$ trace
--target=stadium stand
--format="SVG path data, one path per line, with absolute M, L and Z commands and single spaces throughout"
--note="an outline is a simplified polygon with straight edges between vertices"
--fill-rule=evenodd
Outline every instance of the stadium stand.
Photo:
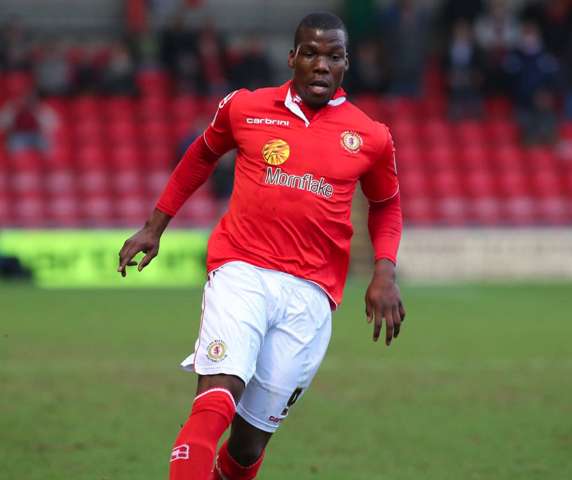
M 137 95 L 112 95 L 90 90 L 59 97 L 49 96 L 41 99 L 58 117 L 57 125 L 49 134 L 49 148 L 10 151 L 6 135 L 0 134 L 0 225 L 23 227 L 110 227 L 139 225 L 157 198 L 184 145 L 216 107 L 220 92 L 191 92 L 178 89 L 171 71 L 156 65 L 139 65 L 135 77 Z M 557 141 L 550 145 L 524 145 L 514 105 L 506 96 L 494 95 L 484 98 L 482 117 L 454 120 L 449 116 L 445 74 L 437 58 L 432 58 L 427 64 L 422 82 L 422 94 L 417 97 L 397 97 L 368 93 L 351 93 L 353 102 L 371 116 L 390 125 L 396 143 L 405 222 L 410 225 L 473 226 L 569 225 L 572 221 L 572 122 L 566 120 L 560 125 Z M 178 225 L 211 227 L 222 207 L 208 183 L 189 203 L 176 221 Z M 34 77 L 29 69 L 0 71 L 0 108 L 19 98 L 35 92 Z M 293 23 L 308 8 L 334 6 L 339 2 L 296 2 L 289 4 L 278 2 L 275 11 Z M 117 19 L 116 4 L 109 2 L 91 7 L 96 12 L 94 28 L 119 28 L 109 18 Z M 240 16 L 232 19 L 234 30 L 247 30 L 269 14 L 266 10 L 249 19 L 242 8 Z M 77 62 L 82 55 L 80 44 L 70 47 L 70 61 Z M 233 2 L 221 0 L 217 7 L 234 12 Z M 284 41 L 267 42 L 284 53 Z M 104 45 L 98 55 L 104 59 L 108 53 Z M 220 20 L 223 27 L 232 14 Z M 16 12 L 18 2 L 8 2 Z M 30 9 L 30 18 L 38 20 Z

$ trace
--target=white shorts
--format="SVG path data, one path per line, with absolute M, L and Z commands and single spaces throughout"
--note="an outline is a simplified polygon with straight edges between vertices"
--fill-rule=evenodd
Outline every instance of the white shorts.
M 216 374 L 236 375 L 244 381 L 246 388 L 237 407 L 237 413 L 249 423 L 263 431 L 274 432 L 288 413 L 289 409 L 309 386 L 326 352 L 331 334 L 331 311 L 328 296 L 320 287 L 313 283 L 285 273 L 256 267 L 245 262 L 233 261 L 210 273 L 204 292 L 201 325 L 194 352 L 181 363 L 184 369 L 203 375 Z

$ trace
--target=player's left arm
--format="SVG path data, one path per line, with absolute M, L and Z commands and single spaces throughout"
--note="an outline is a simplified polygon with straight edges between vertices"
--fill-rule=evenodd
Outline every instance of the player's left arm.
M 381 127 L 382 137 L 381 153 L 370 169 L 361 179 L 362 189 L 369 201 L 368 228 L 375 255 L 375 266 L 373 276 L 365 295 L 365 305 L 368 322 L 374 322 L 373 340 L 378 341 L 382 328 L 383 318 L 386 325 L 386 345 L 390 346 L 392 339 L 399 335 L 401 325 L 405 318 L 405 310 L 401 297 L 400 290 L 396 282 L 396 271 L 397 256 L 402 230 L 402 216 L 396 167 L 394 146 L 389 132 L 385 126 Z

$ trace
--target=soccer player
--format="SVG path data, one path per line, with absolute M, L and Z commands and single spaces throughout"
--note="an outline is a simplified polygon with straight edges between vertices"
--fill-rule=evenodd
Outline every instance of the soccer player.
M 366 316 L 373 325 L 373 341 L 378 341 L 384 318 L 386 345 L 398 336 L 405 314 L 395 276 L 396 257 L 402 229 L 402 222 L 393 143 L 387 127 L 371 119 L 349 102 L 340 86 L 348 66 L 346 28 L 339 18 L 329 13 L 314 13 L 304 18 L 297 28 L 287 64 L 293 71 L 292 80 L 278 87 L 235 91 L 225 97 L 206 132 L 189 147 L 172 175 L 153 212 L 143 228 L 125 242 L 119 254 L 119 271 L 125 277 L 126 267 L 138 264 L 132 260 L 139 251 L 146 254 L 137 267 L 140 272 L 158 254 L 160 237 L 179 208 L 210 175 L 219 157 L 231 149 L 237 149 L 235 182 L 229 208 L 209 238 L 207 261 L 208 279 L 204 291 L 200 329 L 194 351 L 181 365 L 198 374 L 198 387 L 190 415 L 175 441 L 170 464 L 170 480 L 207 479 L 246 480 L 255 478 L 263 460 L 266 445 L 295 402 L 306 392 L 325 354 L 331 331 L 331 313 L 340 302 L 348 268 L 352 227 L 350 221 L 351 201 L 358 181 L 369 202 L 368 226 L 375 253 L 374 274 L 365 296 Z M 217 442 L 232 423 L 231 434 L 215 458 Z

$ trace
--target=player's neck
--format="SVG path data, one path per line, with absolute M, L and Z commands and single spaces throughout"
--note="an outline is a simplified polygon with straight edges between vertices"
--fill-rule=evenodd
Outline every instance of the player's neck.
M 315 114 L 321 109 L 320 107 L 316 108 L 311 107 L 306 103 L 302 99 L 300 95 L 297 92 L 293 84 L 291 88 L 291 93 L 293 101 L 298 104 L 300 108 L 308 120 L 312 120 Z

